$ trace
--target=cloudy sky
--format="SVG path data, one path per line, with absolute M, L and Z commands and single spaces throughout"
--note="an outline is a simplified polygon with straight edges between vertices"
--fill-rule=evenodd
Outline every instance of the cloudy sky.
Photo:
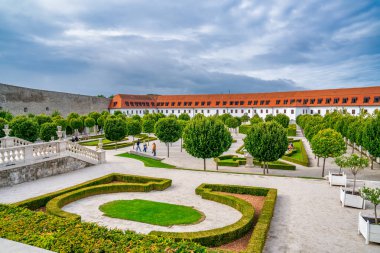
M 37 0 L 31 1 L 0 0 L 0 82 L 28 87 L 95 95 L 100 94 L 132 93 L 141 94 L 152 93 L 167 94 L 190 93 L 221 93 L 292 90 L 297 89 L 315 89 L 380 85 L 380 0 L 310 0 L 306 1 L 292 0 L 241 0 L 206 0 L 202 1 L 186 0 L 123 0 Z

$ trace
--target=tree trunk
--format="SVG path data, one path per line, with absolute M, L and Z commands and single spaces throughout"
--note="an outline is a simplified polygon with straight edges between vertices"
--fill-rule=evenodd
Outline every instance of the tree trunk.
M 149 140 L 150 134 L 148 132 L 147 136 L 148 134 L 148 139 L 147 137 L 148 143 L 148 147 L 149 145 Z
M 352 145 L 352 154 L 354 154 L 355 149 L 355 145 L 353 143 Z
M 216 169 L 218 172 L 218 162 L 216 162 Z
M 324 177 L 325 166 L 325 162 L 326 158 L 324 158 L 323 161 L 323 166 L 322 173 L 322 177 Z
M 115 142 L 115 148 L 117 151 L 117 142 Z
M 267 162 L 266 166 L 267 170 L 267 174 L 269 174 L 269 163 Z
M 182 151 L 182 136 L 181 139 L 181 143 L 180 141 L 181 149 L 181 153 Z
M 352 195 L 354 195 L 356 184 L 356 174 L 354 174 L 354 179 L 353 188 Z
M 169 159 L 169 143 L 167 143 L 167 156 Z
M 206 159 L 204 157 L 203 162 L 204 160 L 204 171 L 206 171 Z
M 317 162 L 317 167 L 319 167 L 320 166 L 319 161 L 319 156 Z
M 134 148 L 134 143 L 135 145 L 134 140 L 134 136 L 132 136 L 133 138 L 133 142 L 132 140 L 133 146 L 133 150 Z
M 375 224 L 378 224 L 377 213 L 377 205 L 374 205 L 375 221 Z
M 374 166 L 374 160 L 370 155 L 371 163 L 371 170 L 373 170 Z
M 339 174 L 341 174 L 342 167 L 340 167 Z
M 265 166 L 265 162 L 262 162 L 263 172 L 264 176 L 266 173 L 265 168 L 266 170 Z

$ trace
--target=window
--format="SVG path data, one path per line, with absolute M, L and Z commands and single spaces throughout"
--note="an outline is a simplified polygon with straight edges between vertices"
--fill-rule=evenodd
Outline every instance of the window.
M 270 104 L 270 100 L 266 100 L 265 104 L 268 105 Z
M 116 106 L 117 104 L 117 102 L 113 102 L 113 106 Z M 24 107 L 24 111 L 25 113 L 25 109 Z M 27 112 L 27 107 L 26 110 Z
M 199 102 L 195 102 L 195 106 L 198 106 L 199 104 Z
M 334 104 L 340 103 L 339 102 L 339 98 L 334 98 Z
M 288 100 L 284 100 L 283 102 L 284 104 L 288 104 Z
M 290 104 L 293 104 L 295 101 L 295 99 L 291 99 L 290 102 Z
M 279 112 L 278 108 L 277 110 L 276 108 L 276 114 L 280 113 Z
M 168 110 L 166 110 L 166 113 L 168 113 Z
M 238 110 L 236 108 L 235 113 L 238 113 Z
M 204 112 L 203 108 L 201 111 L 202 115 Z
M 223 115 L 225 112 L 225 108 L 223 111 Z
M 318 110 L 318 114 L 322 113 L 321 112 L 321 110 Z
M 168 106 L 169 104 L 169 102 L 165 102 L 165 106 Z
M 351 103 L 356 103 L 357 101 L 357 97 L 352 97 L 351 99 Z
M 301 103 L 302 101 L 302 99 L 297 99 L 297 103 Z
M 232 101 L 230 101 L 230 105 L 233 105 L 234 102 Z
M 261 100 L 260 103 L 260 105 L 264 105 L 265 101 L 263 100 Z
M 311 110 L 310 113 L 313 114 L 313 110 Z
M 317 104 L 322 104 L 323 100 L 324 99 L 320 98 L 317 100 Z
M 303 104 L 307 104 L 308 103 L 308 99 L 304 99 L 303 102 Z
M 233 113 L 233 110 L 231 110 L 231 113 Z
M 171 102 L 171 106 L 174 106 L 175 104 L 175 102 Z
M 208 101 L 207 104 L 207 106 L 210 106 L 211 105 L 211 101 Z
M 352 115 L 355 115 L 355 110 L 353 108 L 352 113 Z
M 345 104 L 348 102 L 348 98 L 347 97 L 342 99 L 342 103 Z
M 204 106 L 205 104 L 204 100 L 203 102 L 202 100 L 201 105 Z
M 380 96 L 375 96 L 374 99 L 374 103 L 379 103 L 380 101 Z
M 180 106 L 181 106 L 181 102 L 177 102 L 177 105 Z M 185 101 L 184 104 L 186 103 Z
M 330 104 L 331 100 L 331 98 L 326 98 L 326 104 Z
M 314 104 L 315 103 L 315 99 L 310 99 L 310 104 Z
M 49 111 L 49 107 L 46 107 L 46 111 Z
M 220 101 L 217 101 L 216 104 L 218 107 L 220 105 Z
M 187 106 L 187 102 L 184 102 L 184 106 Z
M 153 102 L 151 102 L 151 106 L 154 106 L 156 104 Z
M 280 100 L 276 100 L 276 105 L 279 105 L 280 104 Z
M 244 101 L 240 101 L 240 105 L 244 105 Z
M 174 114 L 174 110 L 172 110 L 173 115 Z
M 191 106 L 192 104 L 192 102 L 188 102 L 188 106 Z
M 268 109 L 266 109 L 266 113 L 268 113 Z
M 248 105 L 251 105 L 252 103 L 252 101 L 248 101 Z
M 254 102 L 254 105 L 257 105 L 258 103 L 258 101 L 256 99 Z
M 227 101 L 223 101 L 223 105 L 227 105 Z
M 28 108 L 26 107 L 24 107 L 24 112 L 28 112 Z M 114 107 L 115 105 L 115 103 L 118 103 L 116 102 L 114 102 Z
M 286 114 L 286 109 L 284 109 L 284 113 Z
M 260 110 L 262 114 L 263 112 L 262 108 L 261 110 Z
M 294 114 L 294 109 L 292 109 L 291 112 L 291 114 Z
M 248 110 L 248 113 L 250 113 L 250 110 Z
M 258 110 L 255 110 L 257 109 L 253 110 L 256 115 L 257 111 Z
M 210 110 L 207 110 L 207 113 L 210 113 Z
M 326 110 L 326 114 L 329 113 L 329 110 Z
M 235 101 L 235 105 L 239 105 L 239 101 Z
M 197 111 L 199 110 L 195 110 L 195 113 L 199 112 Z
M 363 102 L 364 103 L 369 103 L 370 99 L 370 97 L 364 97 Z
M 180 113 L 180 110 L 178 110 L 178 113 Z
M 241 110 L 241 113 L 244 113 L 244 110 Z

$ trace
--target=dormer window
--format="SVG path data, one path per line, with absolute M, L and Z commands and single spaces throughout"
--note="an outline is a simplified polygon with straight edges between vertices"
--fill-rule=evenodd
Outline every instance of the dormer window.
M 315 103 L 315 99 L 310 99 L 310 104 L 314 104 Z
M 334 104 L 340 103 L 339 102 L 339 98 L 334 98 Z
M 276 105 L 279 105 L 280 104 L 280 100 L 276 100 Z
M 342 99 L 342 103 L 345 104 L 348 102 L 348 98 L 347 97 Z
M 331 100 L 331 98 L 326 98 L 326 104 L 330 104 Z
M 322 98 L 319 98 L 317 102 L 318 104 L 322 104 L 323 100 Z
M 363 102 L 364 103 L 369 103 L 370 101 L 370 97 L 364 97 Z
M 352 103 L 357 103 L 357 97 L 352 97 L 351 102 Z

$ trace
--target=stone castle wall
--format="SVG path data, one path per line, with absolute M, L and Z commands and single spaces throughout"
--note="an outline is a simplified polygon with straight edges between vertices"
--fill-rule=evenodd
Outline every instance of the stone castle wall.
M 110 99 L 81 95 L 59 92 L 40 90 L 15 86 L 3 84 L 0 83 L 0 110 L 6 110 L 16 115 L 23 114 L 42 114 L 40 113 L 50 114 L 57 110 L 64 116 L 65 116 L 71 112 L 76 112 L 80 114 L 86 114 L 93 111 L 97 111 L 100 112 L 104 110 L 108 110 Z

